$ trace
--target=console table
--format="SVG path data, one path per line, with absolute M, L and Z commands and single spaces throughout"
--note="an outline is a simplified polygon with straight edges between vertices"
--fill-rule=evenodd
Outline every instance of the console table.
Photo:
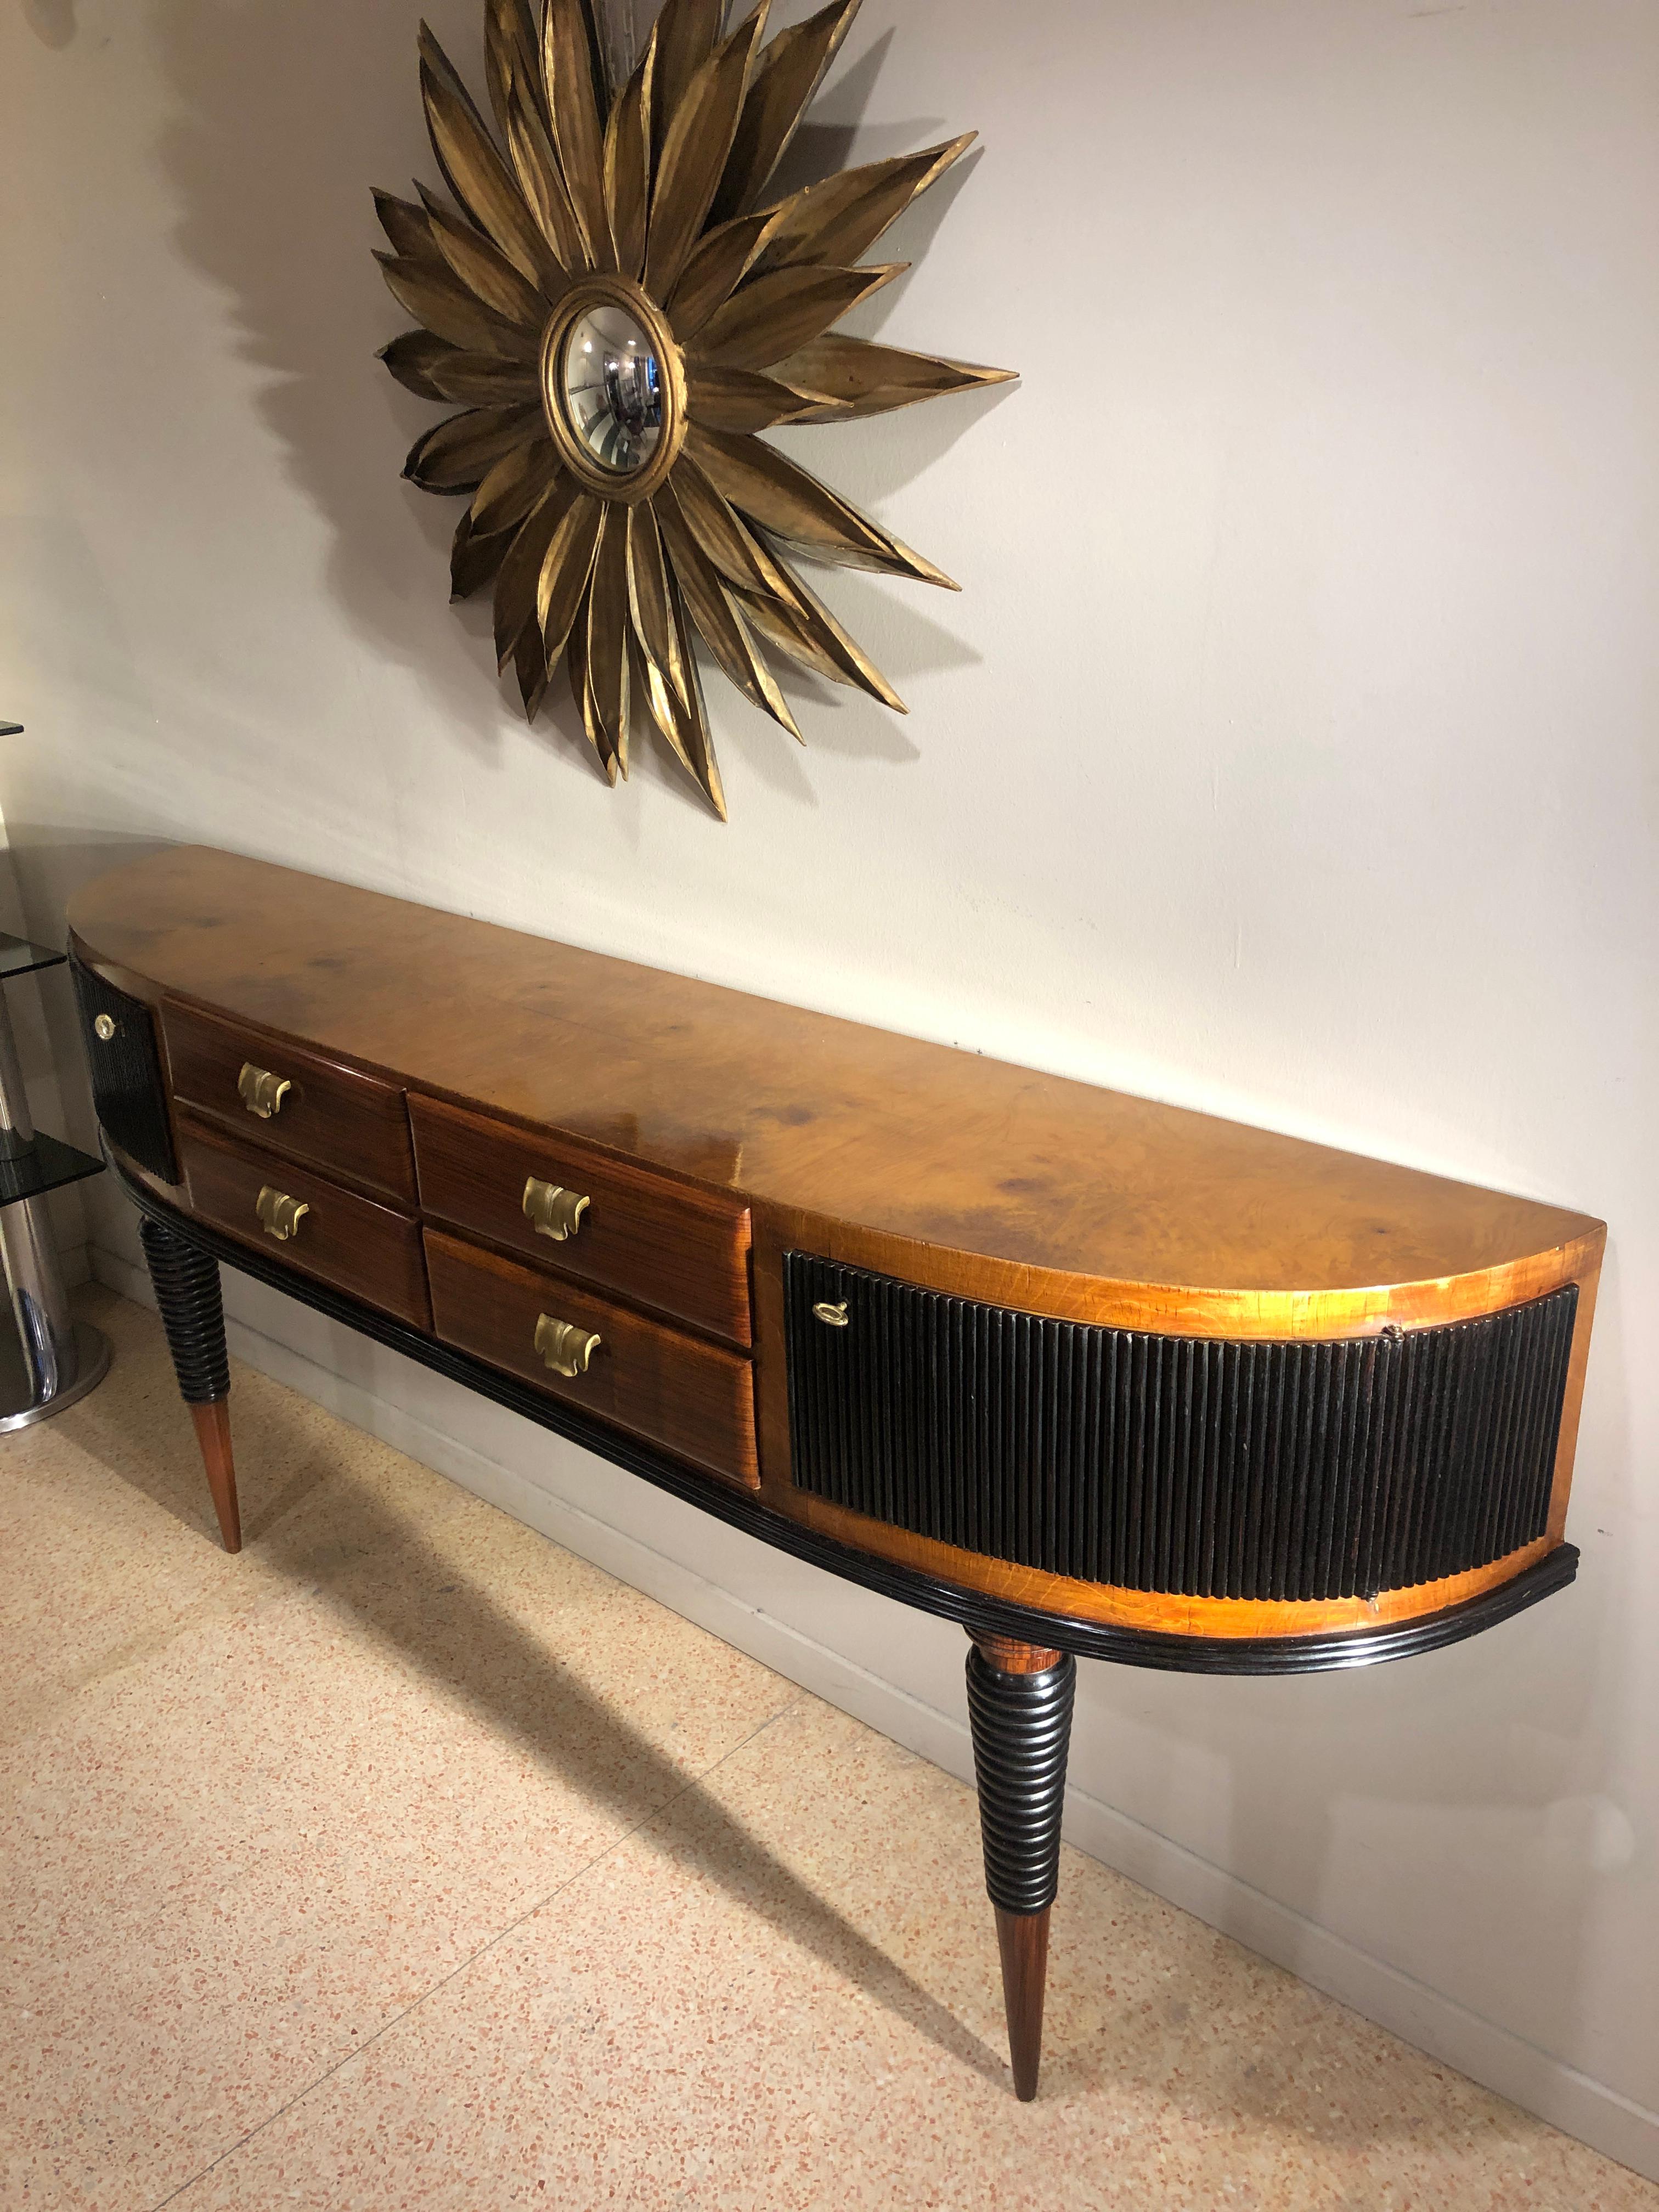
M 1604 1228 L 1583 1215 L 904 1038 L 222 853 L 182 848 L 115 870 L 73 902 L 71 947 L 107 1157 L 131 1197 L 227 1548 L 240 1547 L 219 1263 L 258 1277 L 779 1548 L 967 1628 L 967 1695 L 1018 2094 L 1034 2095 L 1076 1656 L 1193 1671 L 1286 1672 L 1358 1665 L 1422 1651 L 1490 1627 L 1570 1582 L 1578 1557 L 1563 1533 Z

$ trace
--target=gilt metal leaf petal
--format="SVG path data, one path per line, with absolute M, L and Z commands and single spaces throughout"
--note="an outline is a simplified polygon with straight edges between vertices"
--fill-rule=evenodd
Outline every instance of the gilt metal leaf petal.
M 377 254 L 386 283 L 401 305 L 435 335 L 463 350 L 492 353 L 504 358 L 522 360 L 532 357 L 537 342 L 530 333 L 492 313 L 440 260 L 435 266 Z
M 604 160 L 605 198 L 615 264 L 623 275 L 637 279 L 644 267 L 651 177 L 650 141 L 651 82 L 654 61 L 654 34 L 611 112 L 605 137 Z
M 684 345 L 701 330 L 710 316 L 728 299 L 758 257 L 770 236 L 777 218 L 773 213 L 741 217 L 707 232 L 690 257 L 668 301 L 669 320 L 678 340 Z
M 653 298 L 669 297 L 702 229 L 732 145 L 757 45 L 765 24 L 770 0 L 760 0 L 754 14 L 714 51 L 698 70 L 668 124 L 659 157 L 651 208 L 646 283 Z
M 538 617 L 538 586 L 550 543 L 569 498 L 569 479 L 560 477 L 536 505 L 514 535 L 497 576 L 494 600 L 494 630 L 498 669 L 505 665 L 527 629 L 534 632 L 539 654 L 541 633 Z
M 550 302 L 486 237 L 460 222 L 423 187 L 420 188 L 434 244 L 454 275 L 492 311 L 530 331 L 539 331 Z
M 486 0 L 486 74 L 492 108 L 503 137 L 507 134 L 511 88 L 515 80 L 546 118 L 541 75 L 539 33 L 530 0 Z
M 455 71 L 429 30 L 422 24 L 420 35 L 421 72 L 430 139 L 445 179 L 459 204 L 530 282 L 537 283 L 546 250 L 507 167 Z
M 469 396 L 454 394 L 434 381 L 434 371 L 445 362 L 460 358 L 454 346 L 423 328 L 404 332 L 379 350 L 377 356 L 399 383 L 419 397 L 437 400 Z
M 477 489 L 492 464 L 529 435 L 533 419 L 526 409 L 470 409 L 434 426 L 417 440 L 406 459 L 404 475 L 423 489 L 439 493 Z
M 550 441 L 545 437 L 516 445 L 496 461 L 479 484 L 468 515 L 473 534 L 479 536 L 503 533 L 520 524 L 552 484 L 560 467 Z
M 919 195 L 940 178 L 974 143 L 977 134 L 971 131 L 915 155 L 895 157 L 841 173 L 799 191 L 774 210 L 776 226 L 759 263 L 762 268 L 800 264 L 850 265 L 857 262 Z
M 800 24 L 785 29 L 771 41 L 757 65 L 712 211 L 714 220 L 722 221 L 751 209 L 786 149 L 859 9 L 860 0 L 832 0 L 832 3 Z
M 744 622 L 714 564 L 708 559 L 683 515 L 672 481 L 656 495 L 653 503 L 672 568 L 693 622 L 730 680 L 755 704 L 799 739 L 800 733 L 772 672 L 751 639 Z
M 451 562 L 452 599 L 463 600 L 495 579 L 512 541 L 507 532 L 482 535 L 473 529 L 471 510 L 462 515 L 453 540 Z
M 672 117 L 678 111 L 698 70 L 712 53 L 720 34 L 726 0 L 665 0 L 654 26 L 657 51 L 653 78 L 653 145 L 655 161 L 659 161 Z
M 655 517 L 649 501 L 641 501 L 627 509 L 630 619 L 643 653 L 682 701 L 689 697 L 689 677 L 680 655 L 678 637 L 673 618 L 669 579 Z
M 790 583 L 787 599 L 743 591 L 738 595 L 745 613 L 769 641 L 791 657 L 832 681 L 861 690 L 896 713 L 908 711 L 896 691 L 795 571 L 780 559 Z
M 446 347 L 443 356 L 434 361 L 427 374 L 440 396 L 465 404 L 538 404 L 539 395 L 538 375 L 532 362 Z
M 950 361 L 896 349 L 843 334 L 832 333 L 812 341 L 775 365 L 779 377 L 794 386 L 823 393 L 837 404 L 804 410 L 795 420 L 830 421 L 877 414 L 951 392 L 985 387 L 1012 380 L 1013 372 Z
M 779 451 L 758 438 L 706 430 L 693 423 L 686 446 L 729 502 L 767 532 L 832 563 L 870 568 L 957 588 L 943 572 L 915 554 Z
M 857 270 L 811 266 L 776 270 L 745 283 L 709 319 L 688 349 L 694 361 L 762 369 L 774 365 L 823 332 L 849 310 L 895 280 L 908 264 Z
M 827 394 L 804 390 L 756 371 L 730 368 L 720 363 L 688 363 L 687 381 L 689 408 L 694 420 L 705 427 L 735 432 L 754 432 L 794 420 L 830 419 L 840 410 Z
M 602 270 L 614 266 L 605 198 L 603 121 L 595 94 L 597 62 L 586 14 L 579 0 L 548 0 L 543 27 L 544 69 L 552 118 L 554 145 L 587 249 L 587 266 Z
M 586 244 L 544 118 L 516 79 L 509 91 L 506 135 L 514 169 L 528 207 L 553 259 L 562 271 L 571 275 L 589 266 Z
M 538 586 L 537 613 L 549 663 L 554 663 L 575 627 L 587 592 L 602 523 L 609 510 L 605 503 L 580 490 L 568 480 L 555 488 L 554 501 L 562 507 L 544 561 Z
M 629 601 L 628 508 L 613 503 L 605 507 L 594 560 L 589 599 L 586 669 L 598 726 L 597 739 L 603 760 L 613 759 L 623 778 L 628 768 L 629 657 Z

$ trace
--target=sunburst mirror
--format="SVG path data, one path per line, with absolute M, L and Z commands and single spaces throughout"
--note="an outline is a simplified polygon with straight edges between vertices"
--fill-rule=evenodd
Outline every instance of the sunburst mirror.
M 963 155 L 975 134 L 847 171 L 767 201 L 767 185 L 856 13 L 860 0 L 842 0 L 766 40 L 768 0 L 727 33 L 724 0 L 666 0 L 631 74 L 613 91 L 590 0 L 486 1 L 484 63 L 497 139 L 424 24 L 419 70 L 433 149 L 454 204 L 419 185 L 420 204 L 375 194 L 393 252 L 378 256 L 392 293 L 419 324 L 381 350 L 391 374 L 416 393 L 459 407 L 414 445 L 404 473 L 423 489 L 467 497 L 451 556 L 457 599 L 492 585 L 498 664 L 511 662 L 532 720 L 562 657 L 587 738 L 608 777 L 627 774 L 629 724 L 636 702 L 722 817 L 726 811 L 693 637 L 746 697 L 799 737 L 767 655 L 773 652 L 903 712 L 898 696 L 804 580 L 792 556 L 952 586 L 948 578 L 758 434 L 777 424 L 836 422 L 1006 380 L 1011 373 L 902 351 L 833 328 L 908 264 L 857 265 L 899 214 Z

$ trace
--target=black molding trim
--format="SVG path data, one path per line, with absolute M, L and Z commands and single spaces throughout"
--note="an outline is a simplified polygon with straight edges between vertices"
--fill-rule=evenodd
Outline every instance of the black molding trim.
M 1169 1671 L 1245 1675 L 1300 1674 L 1369 1665 L 1433 1650 L 1494 1626 L 1573 1581 L 1580 1556 L 1575 1547 L 1563 1543 L 1513 1579 L 1478 1598 L 1409 1621 L 1308 1636 L 1251 1639 L 1194 1638 L 1128 1629 L 1033 1610 L 860 1552 L 773 1511 L 751 1493 L 682 1465 L 474 1358 L 276 1262 L 197 1221 L 133 1179 L 107 1140 L 104 1148 L 113 1172 L 139 1211 L 228 1265 L 374 1340 L 761 1540 L 845 1579 L 981 1633 L 1069 1651 L 1077 1656 Z

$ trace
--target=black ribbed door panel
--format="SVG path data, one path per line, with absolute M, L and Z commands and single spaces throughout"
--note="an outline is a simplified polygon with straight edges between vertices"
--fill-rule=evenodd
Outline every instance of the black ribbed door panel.
M 149 1010 L 72 957 L 70 961 L 90 1070 L 94 1103 L 99 1121 L 114 1145 L 154 1174 L 173 1184 L 179 1180 L 173 1145 L 154 1021 Z M 98 1033 L 101 1019 L 108 1034 Z
M 784 1260 L 793 1480 L 803 1488 L 862 1513 L 963 1548 L 1091 1582 L 1190 1595 L 1292 1600 L 1369 1595 L 1455 1574 L 1498 1559 L 1544 1534 L 1577 1297 L 1573 1285 L 1498 1314 L 1437 1328 L 1334 1342 L 1246 1342 L 1168 1337 L 1042 1318 L 933 1292 L 808 1255 L 789 1252 Z M 816 1317 L 814 1305 L 845 1303 L 845 1327 Z

